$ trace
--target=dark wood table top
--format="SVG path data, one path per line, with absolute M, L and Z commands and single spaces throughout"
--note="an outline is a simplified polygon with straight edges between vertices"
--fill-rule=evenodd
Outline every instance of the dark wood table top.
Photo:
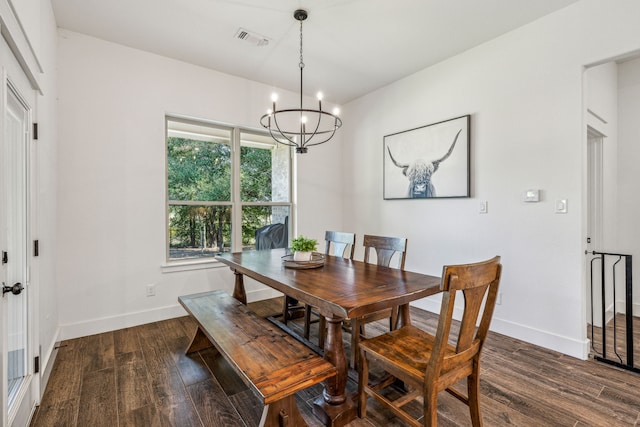
M 423 274 L 369 264 L 340 257 L 325 256 L 325 262 L 322 267 L 310 269 L 285 268 L 281 258 L 286 254 L 284 249 L 251 251 L 223 254 L 215 258 L 236 272 L 252 278 L 289 296 L 316 307 L 325 317 L 348 318 L 359 317 L 382 309 L 405 304 L 440 292 L 440 278 Z

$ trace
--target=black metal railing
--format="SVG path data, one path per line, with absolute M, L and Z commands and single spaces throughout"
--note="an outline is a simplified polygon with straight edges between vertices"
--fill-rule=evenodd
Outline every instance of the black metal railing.
M 632 259 L 631 255 L 592 251 L 586 253 L 594 256 L 590 262 L 591 338 L 591 348 L 594 354 L 594 359 L 629 370 L 640 373 L 640 369 L 634 366 L 633 303 Z M 624 260 L 624 293 L 625 341 L 622 346 L 618 346 L 617 297 L 617 280 L 620 276 L 621 268 L 620 263 Z M 594 285 L 594 278 L 599 278 L 600 284 L 599 294 L 601 301 L 601 349 L 597 350 L 595 341 L 594 291 L 598 291 Z M 613 314 L 612 318 L 613 328 L 612 338 L 613 344 L 611 348 L 613 355 L 609 354 L 607 345 L 608 335 L 607 326 L 608 322 L 607 315 L 607 297 L 612 296 Z M 625 355 L 619 355 L 620 348 L 625 348 Z M 597 269 L 598 263 L 601 268 Z M 612 286 L 607 286 L 608 282 Z

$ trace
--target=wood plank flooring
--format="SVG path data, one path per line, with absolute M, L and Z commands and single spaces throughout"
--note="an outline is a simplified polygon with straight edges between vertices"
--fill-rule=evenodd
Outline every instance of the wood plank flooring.
M 44 397 L 31 423 L 33 427 L 56 426 L 72 427 L 173 426 L 254 426 L 258 424 L 261 410 L 260 403 L 220 356 L 209 349 L 190 356 L 184 354 L 196 326 L 187 316 L 169 320 L 62 342 Z M 491 332 L 484 349 L 481 383 L 483 419 L 486 426 L 640 426 L 640 375 L 593 361 L 582 361 Z M 446 393 L 441 393 L 438 408 L 439 426 L 470 426 L 468 408 Z M 403 424 L 370 399 L 367 418 L 351 421 L 349 427 L 399 426 Z M 321 391 L 321 386 L 316 386 L 295 395 L 302 413 L 310 426 L 321 426 L 312 414 L 310 403 Z M 412 323 L 426 330 L 434 330 L 437 320 L 436 315 L 412 308 Z M 277 313 L 283 302 L 277 299 L 250 304 L 255 312 L 265 316 Z M 367 328 L 369 334 L 384 330 L 384 321 Z M 353 392 L 357 385 L 350 381 L 347 388 Z M 294 329 L 301 326 L 293 322 Z M 414 410 L 421 411 L 416 403 Z
M 608 359 L 617 363 L 628 364 L 627 352 L 626 327 L 626 318 L 624 314 L 616 314 L 607 324 L 605 329 L 606 335 L 606 346 L 603 346 L 603 330 L 599 327 L 587 325 L 587 334 L 589 339 L 592 339 L 591 354 Z M 636 338 L 632 341 L 634 367 L 640 369 L 640 317 L 633 317 L 632 322 L 633 334 Z M 606 351 L 603 355 L 604 348 Z

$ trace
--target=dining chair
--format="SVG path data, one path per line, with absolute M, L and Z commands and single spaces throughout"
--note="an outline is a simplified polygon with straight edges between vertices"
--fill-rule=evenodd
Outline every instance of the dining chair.
M 333 231 L 325 231 L 325 247 L 324 254 L 353 259 L 355 248 L 356 235 L 354 233 Z M 313 312 L 313 307 L 306 305 L 305 308 L 304 331 L 304 337 L 309 340 L 310 334 L 310 326 L 312 322 L 311 317 L 312 313 L 317 315 L 319 325 L 318 344 L 320 348 L 324 348 L 325 333 L 326 321 L 324 317 L 318 314 Z M 293 301 L 289 297 L 285 297 L 284 318 L 286 323 L 288 313 L 290 312 Z
M 472 264 L 444 266 L 441 284 L 442 298 L 440 315 L 435 336 L 409 324 L 382 335 L 361 341 L 359 347 L 358 416 L 366 417 L 367 396 L 372 396 L 405 422 L 413 426 L 437 426 L 437 398 L 439 392 L 445 390 L 469 406 L 472 425 L 477 427 L 482 425 L 480 406 L 480 357 L 495 306 L 502 266 L 497 256 L 489 260 Z M 421 422 L 402 409 L 404 405 L 421 396 L 423 400 L 423 418 Z M 452 332 L 452 322 L 458 290 L 463 293 L 464 309 L 459 327 Z M 381 390 L 391 385 L 397 380 L 401 380 L 409 391 L 392 401 L 388 394 L 383 394 Z M 375 364 L 388 373 L 384 380 L 374 385 L 369 383 L 370 364 Z M 466 377 L 467 391 L 466 395 L 450 387 Z
M 375 252 L 376 264 L 380 266 L 389 267 L 394 256 L 398 259 L 398 268 L 404 271 L 406 256 L 407 242 L 406 238 L 365 235 L 363 239 L 363 245 L 365 249 L 364 258 L 364 263 L 372 263 L 372 252 Z M 384 319 L 389 319 L 389 330 L 394 330 L 397 326 L 398 308 L 394 307 L 369 314 L 363 317 L 350 319 L 350 327 L 346 330 L 351 333 L 351 345 L 350 364 L 352 368 L 356 368 L 358 359 L 358 344 L 361 338 L 365 336 L 365 324 Z

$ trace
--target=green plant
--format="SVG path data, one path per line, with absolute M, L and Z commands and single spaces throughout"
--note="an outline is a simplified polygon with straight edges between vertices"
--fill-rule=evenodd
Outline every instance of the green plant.
M 292 239 L 291 250 L 294 252 L 298 251 L 303 252 L 308 252 L 315 251 L 317 246 L 317 240 L 304 237 L 305 236 L 299 236 L 299 237 Z

